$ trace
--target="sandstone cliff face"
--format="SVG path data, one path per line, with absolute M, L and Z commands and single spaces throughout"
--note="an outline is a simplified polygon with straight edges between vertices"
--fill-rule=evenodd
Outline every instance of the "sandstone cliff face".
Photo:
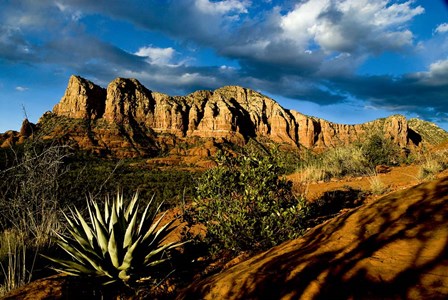
M 72 76 L 64 96 L 53 110 L 54 114 L 71 118 L 100 121 L 118 126 L 117 135 L 125 133 L 128 137 L 128 141 L 138 152 L 158 147 L 157 143 L 161 138 L 167 143 L 167 136 L 172 136 L 170 143 L 175 144 L 175 139 L 186 139 L 194 137 L 209 138 L 217 138 L 243 142 L 249 138 L 267 138 L 275 142 L 288 144 L 295 147 L 301 145 L 308 148 L 326 148 L 347 144 L 363 138 L 375 128 L 404 148 L 412 143 L 409 138 L 408 125 L 405 117 L 397 116 L 358 125 L 337 124 L 320 119 L 306 116 L 295 111 L 285 109 L 273 100 L 255 91 L 237 86 L 228 86 L 212 91 L 198 91 L 186 96 L 170 96 L 148 90 L 135 79 L 117 78 L 108 85 L 107 91 L 80 77 Z M 93 140 L 115 149 L 119 145 L 112 145 L 104 138 L 108 133 L 94 129 Z
M 105 102 L 100 100 L 105 98 L 105 90 L 91 82 L 78 76 L 71 76 L 65 93 L 60 102 L 53 107 L 53 112 L 59 115 L 63 115 L 72 118 L 96 119 L 103 116 Z

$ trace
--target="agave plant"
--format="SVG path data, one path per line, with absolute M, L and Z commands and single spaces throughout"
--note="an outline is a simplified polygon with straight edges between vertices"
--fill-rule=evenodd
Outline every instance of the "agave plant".
M 172 226 L 174 219 L 161 226 L 161 222 L 166 213 L 157 218 L 160 208 L 160 204 L 154 212 L 150 212 L 153 200 L 152 198 L 142 213 L 139 212 L 137 192 L 127 206 L 124 205 L 123 195 L 118 193 L 116 199 L 110 204 L 109 197 L 105 200 L 103 212 L 93 199 L 87 200 L 89 223 L 77 209 L 70 210 L 71 216 L 63 215 L 69 224 L 67 236 L 56 233 L 58 239 L 57 244 L 71 256 L 73 260 L 67 260 L 46 257 L 61 266 L 55 269 L 63 273 L 76 276 L 91 276 L 99 278 L 105 284 L 122 282 L 129 287 L 133 283 L 151 279 L 151 273 L 155 267 L 169 259 L 165 252 L 171 249 L 180 246 L 184 243 L 177 242 L 165 243 L 164 241 L 167 235 L 176 228 Z

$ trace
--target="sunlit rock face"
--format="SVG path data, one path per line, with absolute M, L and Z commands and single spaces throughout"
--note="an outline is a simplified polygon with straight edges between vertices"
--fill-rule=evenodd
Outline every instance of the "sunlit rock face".
M 372 133 L 380 133 L 402 147 L 415 147 L 423 140 L 419 133 L 409 128 L 406 118 L 399 115 L 355 125 L 338 124 L 314 117 L 307 116 L 296 111 L 285 109 L 274 100 L 256 91 L 237 86 L 227 86 L 211 91 L 197 91 L 185 96 L 171 96 L 149 90 L 136 79 L 116 78 L 105 89 L 79 76 L 71 76 L 65 93 L 59 103 L 55 105 L 51 115 L 71 119 L 79 126 L 56 126 L 56 133 L 47 133 L 51 136 L 67 135 L 82 149 L 104 152 L 118 156 L 131 157 L 142 155 L 151 155 L 162 149 L 168 149 L 181 142 L 188 144 L 196 143 L 198 138 L 207 140 L 226 141 L 233 143 L 244 144 L 251 138 L 283 144 L 293 149 L 301 147 L 319 151 L 364 139 Z

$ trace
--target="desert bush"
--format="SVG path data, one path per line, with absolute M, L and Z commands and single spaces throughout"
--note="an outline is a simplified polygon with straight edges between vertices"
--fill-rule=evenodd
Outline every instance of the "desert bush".
M 155 280 L 155 270 L 161 264 L 169 260 L 168 251 L 183 244 L 175 241 L 168 243 L 164 240 L 170 232 L 176 227 L 172 226 L 174 218 L 162 226 L 161 222 L 166 214 L 156 217 L 160 207 L 151 212 L 153 202 L 151 201 L 147 204 L 143 212 L 139 211 L 138 197 L 137 193 L 128 204 L 124 204 L 123 196 L 119 194 L 111 204 L 107 198 L 102 209 L 92 198 L 87 202 L 88 216 L 87 221 L 76 208 L 71 212 L 70 216 L 65 215 L 68 226 L 66 235 L 56 233 L 58 245 L 70 255 L 73 260 L 68 260 L 57 258 L 48 258 L 60 266 L 55 270 L 74 276 L 86 276 L 94 278 L 103 284 L 122 283 L 129 287 L 134 287 L 139 283 Z
M 378 165 L 388 165 L 388 166 L 397 164 L 400 160 L 400 148 L 389 139 L 379 134 L 371 134 L 361 145 L 362 151 L 369 164 L 370 168 L 373 168 Z
M 303 174 L 303 179 L 311 181 L 328 180 L 333 177 L 352 176 L 364 175 L 368 173 L 377 165 L 393 165 L 401 162 L 400 152 L 400 148 L 390 140 L 378 134 L 373 134 L 364 141 L 355 143 L 348 145 L 332 148 L 318 155 L 312 156 L 308 156 L 301 164 L 298 170 Z
M 329 150 L 324 154 L 323 159 L 323 164 L 327 170 L 328 173 L 333 177 L 338 177 L 348 175 L 354 175 L 365 174 L 368 164 L 363 152 L 360 148 L 355 145 L 349 145 L 347 146 L 337 147 Z
M 445 153 L 435 153 L 425 156 L 425 157 L 419 168 L 418 174 L 418 178 L 423 180 L 424 179 L 434 179 L 436 174 L 442 171 L 448 167 L 448 162 L 446 158 Z
M 2 259 L 0 260 L 1 276 L 3 282 L 0 286 L 0 297 L 12 290 L 30 282 L 32 274 L 32 266 L 30 269 L 27 254 L 27 244 L 23 233 L 15 229 L 3 231 L 0 235 L 0 256 Z
M 59 178 L 64 171 L 63 162 L 64 158 L 68 155 L 66 147 L 62 146 L 50 145 L 30 144 L 25 147 L 23 153 L 17 153 L 14 163 L 9 167 L 0 172 L 0 213 L 1 217 L 0 222 L 0 226 L 4 229 L 13 227 L 21 231 L 29 234 L 37 244 L 44 244 L 49 241 L 50 232 L 57 224 L 59 189 Z
M 302 182 L 317 182 L 323 180 L 325 181 L 331 178 L 332 176 L 328 169 L 324 166 L 322 161 L 320 162 L 316 161 L 311 163 L 305 164 L 303 164 L 299 170 L 301 175 L 300 180 Z
M 292 149 L 290 145 L 286 145 L 279 143 L 272 142 L 271 140 L 263 138 L 258 139 L 250 139 L 243 147 L 239 147 L 235 145 L 233 145 L 232 149 L 235 154 L 240 155 L 264 156 L 266 155 L 271 157 L 272 163 L 275 163 L 278 167 L 278 171 L 280 175 L 293 173 L 297 168 L 297 167 L 303 160 L 301 157 L 301 153 L 296 149 Z
M 9 149 L 8 160 L 3 164 L 0 173 L 0 225 L 2 240 L 0 255 L 3 276 L 2 291 L 6 292 L 29 282 L 32 278 L 35 260 L 38 254 L 51 245 L 51 239 L 52 231 L 59 228 L 58 180 L 63 171 L 62 163 L 67 154 L 65 147 L 35 143 L 28 143 L 17 149 Z
M 342 146 L 330 149 L 316 156 L 310 158 L 300 166 L 298 170 L 302 175 L 302 180 L 311 181 L 328 180 L 333 177 L 340 177 L 348 175 L 361 175 L 366 173 L 369 168 L 367 159 L 366 159 L 362 150 L 359 146 L 353 144 L 346 146 Z
M 266 249 L 286 240 L 299 236 L 303 231 L 308 207 L 305 200 L 295 198 L 292 192 L 292 183 L 278 176 L 279 168 L 273 161 L 272 156 L 243 155 L 235 158 L 220 154 L 217 158 L 218 166 L 205 172 L 202 177 L 198 180 L 196 198 L 191 209 L 187 213 L 189 219 L 205 224 L 207 230 L 205 241 L 209 246 L 212 253 L 225 249 L 235 252 L 244 251 L 254 251 Z

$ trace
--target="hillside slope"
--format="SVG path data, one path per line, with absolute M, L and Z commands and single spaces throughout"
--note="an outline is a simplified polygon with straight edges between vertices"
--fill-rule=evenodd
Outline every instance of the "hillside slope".
M 287 242 L 258 255 L 204 281 L 196 283 L 179 295 L 177 299 L 447 299 L 448 290 L 448 177 L 427 183 L 399 192 L 394 193 L 341 215 L 311 230 L 302 238 Z
M 408 120 L 408 126 L 425 140 L 432 144 L 438 144 L 448 140 L 448 132 L 447 132 L 436 125 L 436 124 L 429 122 L 416 118 L 412 118 Z

